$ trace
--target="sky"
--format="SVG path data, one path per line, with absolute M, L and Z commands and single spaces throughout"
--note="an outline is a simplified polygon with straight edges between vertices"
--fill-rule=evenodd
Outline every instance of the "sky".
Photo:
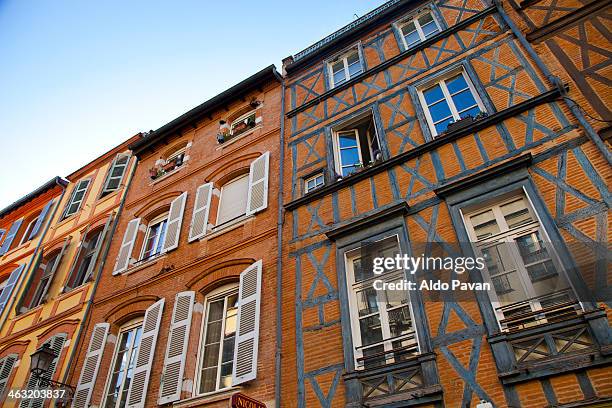
M 0 173 L 0 210 L 56 176 L 66 176 L 138 132 L 157 128 L 272 63 L 280 70 L 282 58 L 296 53 L 381 4 L 383 0 L 312 0 L 300 2 L 280 1 L 126 1 L 0 0 L 0 155 L 2 162 Z

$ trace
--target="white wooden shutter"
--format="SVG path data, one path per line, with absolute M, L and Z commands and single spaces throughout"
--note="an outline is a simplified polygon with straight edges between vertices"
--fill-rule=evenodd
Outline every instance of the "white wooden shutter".
M 63 347 L 66 340 L 66 334 L 60 334 L 52 337 L 42 344 L 48 344 L 53 352 L 55 353 L 55 357 L 51 363 L 48 370 L 41 376 L 46 379 L 52 379 L 56 371 Z M 19 408 L 42 408 L 47 400 L 42 398 L 32 398 L 30 399 L 22 399 Z M 32 390 L 41 389 L 47 387 L 39 387 L 37 378 L 31 375 L 26 388 Z
M 113 161 L 110 167 L 103 187 L 102 194 L 107 194 L 114 191 L 118 189 L 120 185 L 126 170 L 130 157 L 129 155 L 123 154 L 118 154 Z
M 49 289 L 52 283 L 53 279 L 58 267 L 61 262 L 62 258 L 71 239 L 71 235 L 65 238 L 59 254 L 54 260 L 53 265 L 47 265 L 48 271 L 46 270 L 42 277 L 48 277 L 41 297 L 41 303 L 45 301 L 47 297 Z M 36 271 L 36 269 L 33 270 Z
M 247 204 L 247 215 L 250 215 L 267 208 L 268 198 L 269 161 L 270 152 L 265 152 L 265 153 L 253 161 L 250 166 L 248 195 Z
M 96 379 L 100 363 L 105 346 L 110 325 L 107 323 L 100 323 L 95 325 L 91 336 L 89 345 L 76 390 L 74 395 L 73 404 L 73 408 L 87 408 L 89 404 Z
M 84 282 L 87 282 L 93 275 L 96 264 L 104 241 L 107 233 L 110 227 L 111 222 L 113 218 L 112 214 L 108 218 L 103 230 L 101 232 L 96 243 L 96 248 L 84 277 Z
M 148 308 L 145 313 L 140 343 L 136 359 L 132 381 L 127 397 L 127 408 L 135 408 L 144 407 L 150 374 L 151 369 L 154 356 L 156 343 L 165 300 L 163 298 Z
M 140 218 L 137 218 L 130 221 L 129 222 L 126 228 L 123 239 L 117 258 L 116 263 L 114 267 L 113 274 L 117 274 L 123 272 L 128 268 L 131 257 L 134 244 L 136 240 L 138 229 L 140 222 Z
M 2 401 L 4 392 L 7 388 L 9 378 L 15 363 L 18 359 L 18 354 L 9 354 L 0 360 L 0 401 Z
M 213 188 L 213 183 L 206 183 L 197 188 L 195 203 L 190 228 L 189 237 L 189 241 L 193 241 L 204 236 L 207 232 L 208 219 Z
M 191 291 L 177 293 L 175 301 L 167 344 L 164 365 L 162 373 L 162 382 L 160 386 L 160 393 L 158 401 L 159 405 L 179 400 L 182 387 L 182 382 L 185 365 L 191 323 L 195 292 Z
M 247 207 L 247 201 L 249 181 L 249 175 L 243 175 L 245 176 L 238 177 L 222 186 L 217 217 L 217 226 L 221 225 L 239 217 L 245 215 Z
M 7 251 L 8 252 L 11 245 L 23 221 L 23 217 L 12 224 L 2 245 L 0 248 L 0 255 L 4 255 Z
M 11 273 L 7 281 L 7 283 L 0 294 L 0 315 L 5 307 L 12 292 L 13 288 L 14 288 L 25 265 L 20 265 Z
M 164 243 L 162 249 L 163 253 L 178 247 L 183 216 L 187 197 L 187 192 L 183 192 L 180 196 L 173 200 L 170 207 Z
M 237 385 L 256 378 L 257 370 L 257 366 L 261 297 L 262 261 L 259 260 L 243 271 L 240 275 L 239 295 L 238 304 L 238 320 L 235 344 L 232 378 L 232 385 Z
M 29 240 L 33 239 L 39 232 L 51 207 L 53 203 L 53 199 L 51 199 L 45 206 L 41 212 L 28 237 L 26 238 Z

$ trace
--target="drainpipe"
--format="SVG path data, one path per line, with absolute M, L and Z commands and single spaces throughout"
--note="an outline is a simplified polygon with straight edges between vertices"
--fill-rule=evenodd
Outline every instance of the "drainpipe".
M 138 158 L 133 166 L 123 192 L 123 197 L 117 211 L 116 217 L 110 230 L 109 231 L 109 238 L 101 255 L 101 261 L 96 273 L 93 286 L 92 291 L 86 304 L 85 311 L 76 334 L 71 352 L 66 365 L 67 368 L 63 376 L 62 382 L 70 384 L 68 379 L 72 380 L 71 369 L 72 371 L 72 363 L 76 355 L 81 336 L 87 323 L 93 301 L 106 261 L 113 237 L 117 227 L 121 212 L 122 212 L 129 188 L 138 163 Z
M 7 311 L 0 324 L 0 329 L 4 327 L 4 325 L 10 314 L 10 310 L 13 308 L 14 304 L 18 297 L 15 295 L 19 294 L 25 284 L 29 280 L 25 278 L 28 277 L 29 271 L 34 262 L 38 257 L 40 248 L 41 248 L 45 237 L 51 225 L 51 223 L 54 217 L 66 191 L 66 186 L 64 186 L 62 193 L 52 211 L 48 216 L 48 220 L 40 236 L 39 241 L 27 265 L 21 273 L 20 277 L 19 286 L 16 285 L 13 289 L 13 294 L 16 296 L 11 296 L 11 302 L 6 304 L 2 312 Z
M 563 99 L 575 117 L 585 130 L 585 132 L 589 138 L 598 148 L 609 164 L 612 164 L 612 154 L 600 137 L 587 120 L 577 104 L 567 98 L 567 90 L 560 78 L 552 74 L 548 68 L 538 55 L 517 26 L 504 10 L 500 0 L 492 0 L 499 14 L 508 26 L 540 70 L 551 83 L 560 90 Z
M 285 151 L 284 147 L 285 117 L 285 83 L 284 76 L 281 80 L 281 104 L 280 127 L 280 156 L 279 160 L 280 164 L 279 176 L 278 205 L 277 234 L 277 266 L 276 289 L 277 287 L 276 298 L 277 302 L 276 307 L 276 342 L 275 365 L 275 399 L 277 408 L 281 406 L 281 361 L 282 355 L 281 351 L 282 337 L 282 231 L 284 211 L 283 206 L 284 167 L 284 157 Z

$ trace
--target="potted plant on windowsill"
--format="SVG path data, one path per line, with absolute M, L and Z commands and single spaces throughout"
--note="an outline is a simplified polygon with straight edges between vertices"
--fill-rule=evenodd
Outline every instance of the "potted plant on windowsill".
M 172 171 L 176 166 L 176 164 L 175 160 L 171 160 L 163 165 L 162 169 L 166 172 Z

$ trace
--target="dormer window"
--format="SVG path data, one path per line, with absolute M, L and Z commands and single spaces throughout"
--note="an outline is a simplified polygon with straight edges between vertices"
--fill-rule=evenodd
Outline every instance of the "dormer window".
M 331 89 L 338 86 L 360 74 L 363 72 L 363 65 L 360 53 L 359 52 L 359 48 L 357 47 L 335 58 L 327 63 L 329 72 L 330 84 Z

